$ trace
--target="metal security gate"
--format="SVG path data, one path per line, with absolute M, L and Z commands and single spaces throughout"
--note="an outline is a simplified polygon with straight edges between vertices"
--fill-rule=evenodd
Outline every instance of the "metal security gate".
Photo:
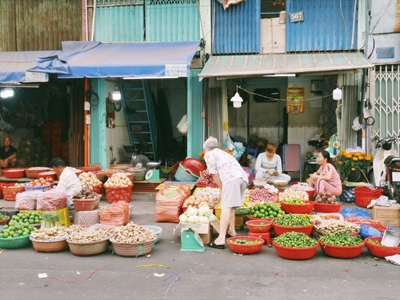
M 400 130 L 400 71 L 399 69 L 400 65 L 380 65 L 382 66 L 377 66 L 372 70 L 371 83 L 371 92 L 370 94 L 371 98 L 372 110 L 375 121 L 372 132 L 372 138 L 377 137 L 381 138 L 390 136 L 391 137 L 395 135 L 400 136 Z M 395 143 L 394 147 L 399 152 L 399 145 Z

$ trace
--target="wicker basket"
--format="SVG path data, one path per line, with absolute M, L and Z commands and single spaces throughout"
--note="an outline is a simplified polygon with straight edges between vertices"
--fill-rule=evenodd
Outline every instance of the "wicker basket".
M 33 246 L 37 253 L 38 252 L 43 252 L 48 253 L 59 252 L 67 249 L 68 248 L 68 244 L 65 238 L 63 239 L 42 240 L 37 240 L 30 237 Z
M 88 256 L 97 255 L 106 252 L 108 248 L 109 243 L 109 239 L 99 241 L 86 243 L 80 243 L 70 242 L 67 240 L 71 253 L 78 256 Z
M 355 200 L 355 204 L 358 206 L 367 208 L 366 207 L 370 204 L 371 200 L 379 198 L 382 195 L 383 191 L 381 188 L 372 189 L 365 187 L 357 187 L 355 188 L 354 187 Z
M 184 168 L 181 163 L 179 166 L 175 174 L 175 178 L 179 181 L 184 182 L 196 182 L 199 177 L 194 174 L 189 170 Z
M 137 243 L 121 243 L 117 242 L 112 238 L 110 238 L 110 241 L 113 245 L 113 250 L 117 255 L 122 256 L 131 257 L 135 257 L 143 255 L 150 253 L 152 249 L 153 243 L 156 239 L 156 238 L 150 241 L 143 242 Z
M 11 238 L 0 238 L 0 248 L 7 249 L 12 249 L 23 248 L 31 245 L 31 242 L 29 238 L 29 235 L 25 235 L 27 236 L 23 236 Z
M 2 189 L 3 191 L 3 199 L 9 201 L 15 201 L 16 199 L 16 194 L 24 191 L 26 189 L 23 187 L 17 187 L 4 185 Z
M 98 195 L 93 199 L 73 199 L 74 209 L 76 211 L 91 211 L 95 210 L 99 207 L 101 196 L 102 195 Z

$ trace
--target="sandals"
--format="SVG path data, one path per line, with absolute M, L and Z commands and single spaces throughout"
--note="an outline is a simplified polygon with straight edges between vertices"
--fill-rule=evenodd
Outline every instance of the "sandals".
M 225 245 L 218 245 L 214 243 L 216 242 L 211 242 L 208 246 L 212 248 L 219 249 L 225 249 Z

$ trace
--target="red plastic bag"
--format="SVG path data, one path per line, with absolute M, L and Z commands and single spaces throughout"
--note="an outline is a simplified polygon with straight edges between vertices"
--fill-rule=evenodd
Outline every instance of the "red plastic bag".
M 37 210 L 52 211 L 58 210 L 67 207 L 67 198 L 66 194 L 63 190 L 59 189 L 51 189 L 51 190 L 44 192 L 38 197 L 36 206 Z
M 100 223 L 112 226 L 121 226 L 126 225 L 129 221 L 130 217 L 129 212 L 129 205 L 127 202 L 123 201 L 119 201 L 114 203 L 110 206 L 105 209 L 100 215 Z

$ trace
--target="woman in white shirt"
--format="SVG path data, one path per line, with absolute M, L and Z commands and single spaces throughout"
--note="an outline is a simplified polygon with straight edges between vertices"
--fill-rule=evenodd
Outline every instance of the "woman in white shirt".
M 272 143 L 268 143 L 266 147 L 266 151 L 259 154 L 257 158 L 255 168 L 256 174 L 255 179 L 267 178 L 268 181 L 277 180 L 285 180 L 289 181 L 292 179 L 289 175 L 282 173 L 282 162 L 280 156 L 276 154 L 276 145 Z

